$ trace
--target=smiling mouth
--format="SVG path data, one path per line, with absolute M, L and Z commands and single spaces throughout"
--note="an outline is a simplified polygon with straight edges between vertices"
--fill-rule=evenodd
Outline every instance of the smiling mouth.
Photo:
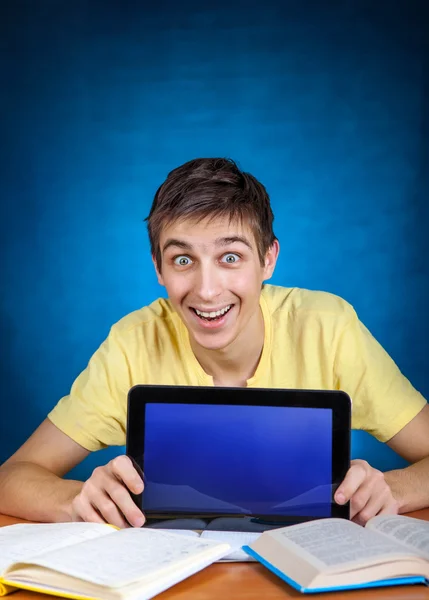
M 191 308 L 196 315 L 203 320 L 208 321 L 214 321 L 218 320 L 226 315 L 231 309 L 235 305 L 231 304 L 218 311 L 205 312 L 192 307 Z

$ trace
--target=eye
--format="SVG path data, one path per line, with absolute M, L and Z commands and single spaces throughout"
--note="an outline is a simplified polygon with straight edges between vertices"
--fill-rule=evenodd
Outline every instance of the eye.
M 178 265 L 179 266 L 188 266 L 190 263 L 191 265 L 191 259 L 188 257 L 184 255 L 182 255 L 174 258 L 174 264 Z
M 233 253 L 226 253 L 222 258 L 222 262 L 229 263 L 227 264 L 232 264 L 236 263 L 239 259 L 240 258 L 237 254 Z

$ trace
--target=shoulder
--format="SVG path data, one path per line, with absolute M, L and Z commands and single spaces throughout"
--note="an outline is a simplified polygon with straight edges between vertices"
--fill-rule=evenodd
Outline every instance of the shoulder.
M 262 296 L 266 302 L 270 311 L 273 316 L 286 312 L 290 315 L 313 316 L 320 319 L 327 318 L 337 318 L 342 317 L 346 321 L 352 320 L 356 319 L 356 313 L 352 305 L 340 296 L 324 291 L 318 291 L 300 288 L 288 288 L 280 286 L 268 285 L 264 285 L 262 292 Z
M 125 316 L 112 326 L 111 331 L 114 335 L 123 336 L 138 331 L 156 329 L 169 328 L 174 327 L 174 323 L 179 317 L 172 307 L 168 299 L 159 298 L 150 304 L 134 311 Z

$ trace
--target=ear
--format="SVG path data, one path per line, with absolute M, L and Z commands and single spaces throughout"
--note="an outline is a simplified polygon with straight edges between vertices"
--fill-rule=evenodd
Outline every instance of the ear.
M 270 279 L 274 271 L 279 253 L 280 249 L 280 245 L 278 240 L 276 239 L 270 247 L 267 252 L 265 258 L 265 262 L 263 270 L 263 279 L 265 280 Z
M 158 267 L 157 262 L 154 255 L 152 255 L 152 260 L 155 270 L 158 282 L 161 286 L 165 286 L 161 272 L 160 272 Z

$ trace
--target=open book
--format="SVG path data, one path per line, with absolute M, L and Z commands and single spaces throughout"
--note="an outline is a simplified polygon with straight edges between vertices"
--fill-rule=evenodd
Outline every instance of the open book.
M 429 582 L 429 522 L 409 517 L 397 516 L 381 516 L 370 519 L 364 528 L 350 521 L 339 519 L 325 519 L 308 522 L 265 532 L 260 535 L 258 539 L 243 549 L 273 572 L 300 592 L 309 593 L 347 589 L 398 585 Z
M 61 523 L 57 524 L 17 524 L 0 528 L 0 595 L 5 595 L 18 587 L 73 598 L 87 598 L 109 600 L 142 600 L 150 598 L 197 572 L 231 552 L 232 547 L 224 541 L 220 542 L 146 528 L 117 530 L 107 525 L 88 523 Z
M 219 562 L 244 562 L 254 561 L 256 560 L 247 553 L 241 549 L 246 545 L 251 543 L 257 539 L 261 534 L 260 532 L 241 531 L 221 530 L 206 530 L 199 532 L 193 530 L 165 529 L 161 530 L 185 536 L 199 537 L 203 539 L 213 540 L 219 542 L 228 543 L 231 547 L 229 553 L 218 559 Z

